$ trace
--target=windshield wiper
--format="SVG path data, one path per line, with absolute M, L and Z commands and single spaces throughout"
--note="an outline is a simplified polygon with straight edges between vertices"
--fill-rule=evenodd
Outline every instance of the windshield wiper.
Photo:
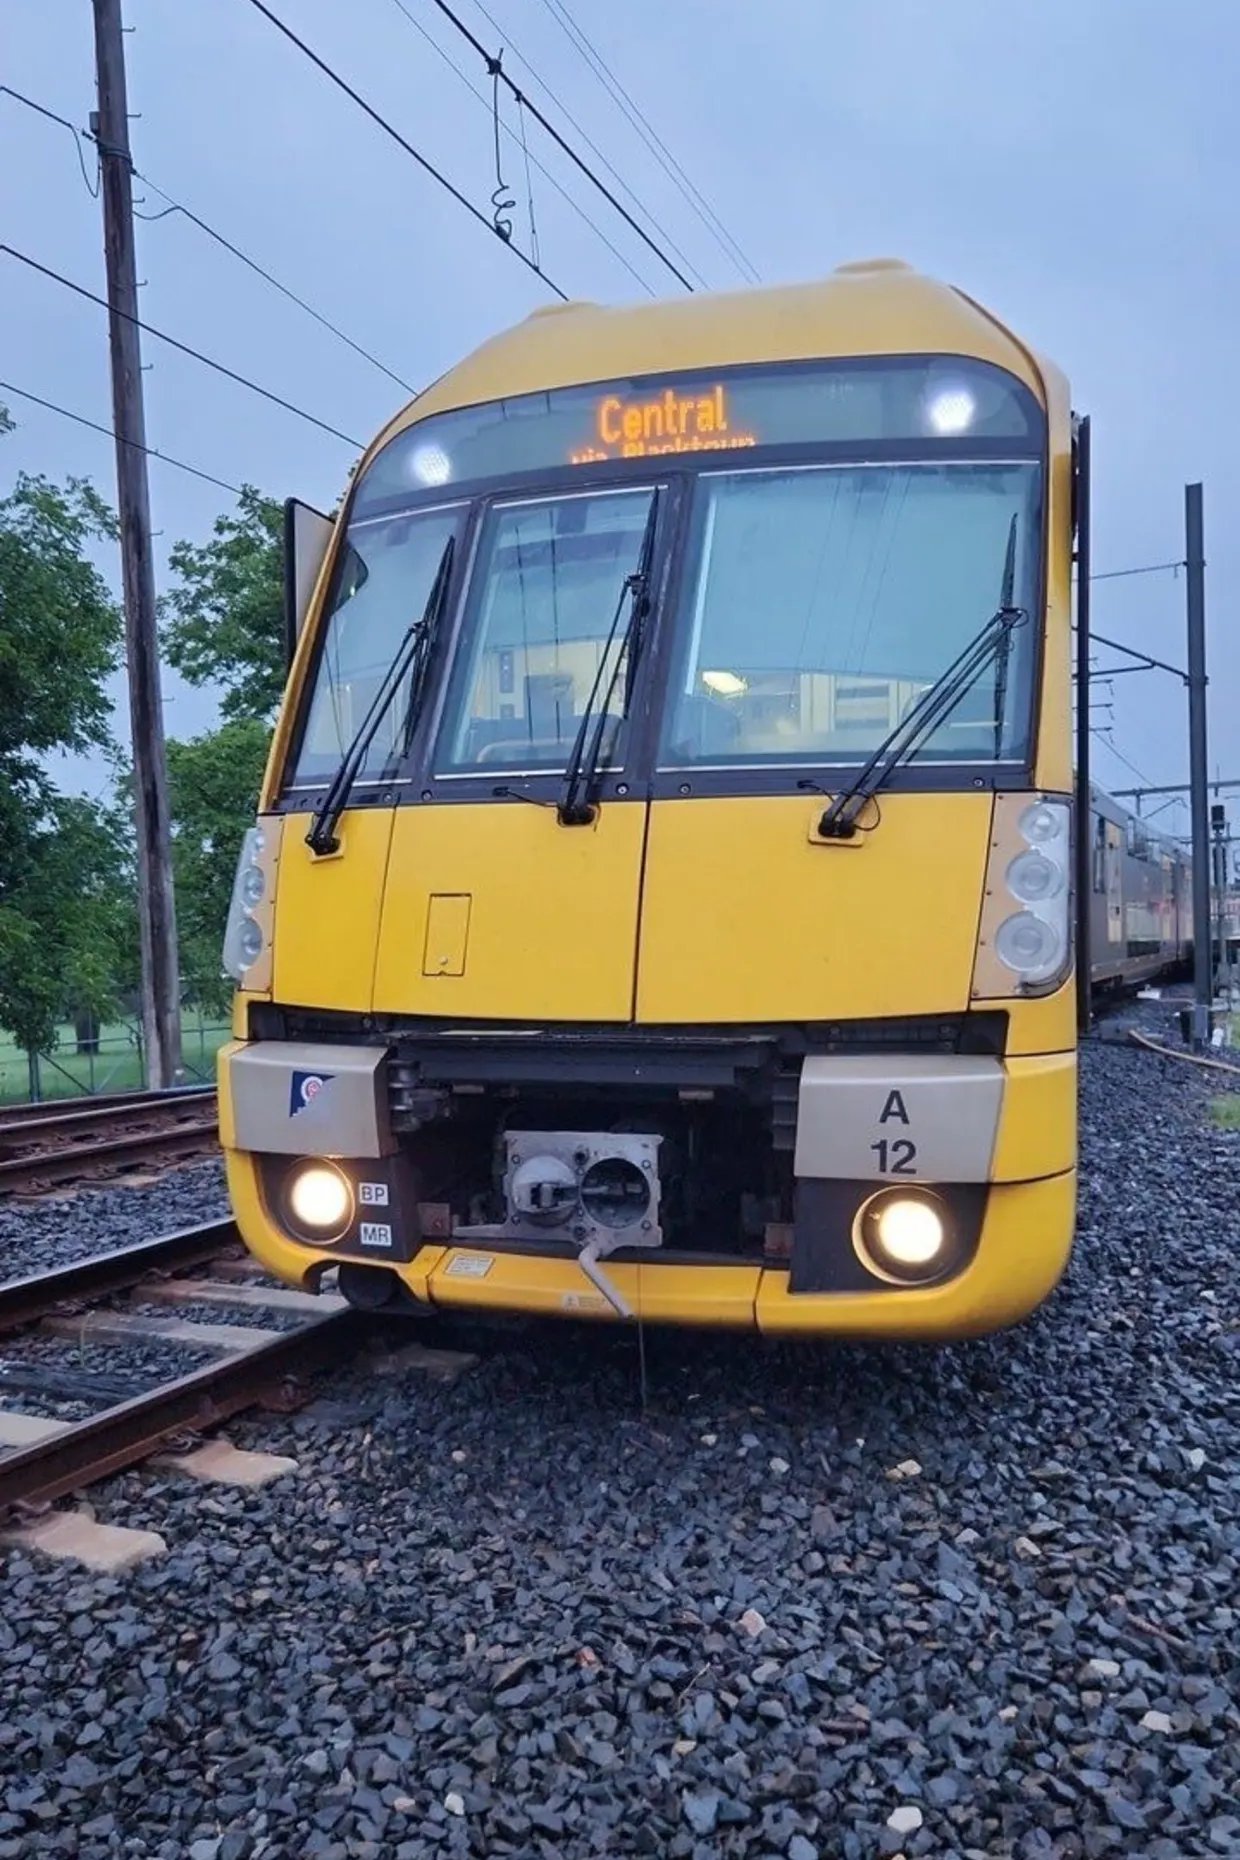
M 859 831 L 858 819 L 866 803 L 954 710 L 992 661 L 996 666 L 994 711 L 996 758 L 1000 750 L 1012 634 L 1028 617 L 1026 610 L 1013 605 L 1017 519 L 1013 516 L 1008 538 L 999 607 L 939 677 L 923 691 L 903 717 L 877 747 L 852 782 L 842 789 L 820 818 L 819 833 L 824 838 L 852 838 Z
M 650 606 L 649 586 L 660 491 L 653 492 L 636 569 L 625 577 L 595 675 L 564 772 L 557 812 L 560 825 L 573 826 L 589 825 L 595 814 L 595 796 L 603 739 L 622 665 L 626 667 L 623 715 L 627 717 L 637 661 L 641 649 L 644 622 Z M 630 607 L 607 688 L 599 705 L 600 687 L 627 599 Z
M 444 603 L 455 546 L 455 537 L 447 538 L 423 613 L 407 630 L 314 815 L 305 841 L 316 854 L 323 855 L 338 850 L 337 826 L 372 741 L 407 672 L 412 676 L 406 724 L 406 740 L 411 730 L 417 699 L 425 673 L 434 627 Z

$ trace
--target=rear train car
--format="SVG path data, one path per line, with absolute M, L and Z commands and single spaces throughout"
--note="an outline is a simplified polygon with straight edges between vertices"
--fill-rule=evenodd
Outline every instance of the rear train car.
M 623 308 L 554 305 L 483 346 L 396 417 L 364 455 L 335 524 L 295 508 L 288 575 L 296 645 L 256 826 L 243 850 L 228 937 L 236 1037 L 220 1058 L 221 1130 L 235 1215 L 249 1248 L 289 1283 L 312 1285 L 332 1266 L 355 1303 L 559 1313 L 828 1335 L 954 1338 L 1017 1321 L 1047 1295 L 1068 1259 L 1074 1219 L 1076 1115 L 1069 652 L 1075 430 L 1063 377 L 969 295 L 879 260 L 804 286 Z
M 1192 955 L 1191 863 L 1183 847 L 1103 792 L 1091 787 L 1089 931 L 1090 974 L 1094 989 L 1106 990 L 1165 977 L 1184 967 Z

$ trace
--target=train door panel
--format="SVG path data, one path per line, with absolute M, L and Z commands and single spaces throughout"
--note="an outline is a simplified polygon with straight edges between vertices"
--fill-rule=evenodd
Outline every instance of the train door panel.
M 1123 865 L 1124 843 L 1121 828 L 1111 821 L 1105 821 L 1104 884 L 1106 903 L 1106 938 L 1108 945 L 1122 953 L 1125 935 Z

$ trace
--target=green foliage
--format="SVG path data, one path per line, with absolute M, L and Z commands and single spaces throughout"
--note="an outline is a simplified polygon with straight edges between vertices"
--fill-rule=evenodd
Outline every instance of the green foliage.
M 27 1050 L 49 1051 L 59 1019 L 82 1011 L 100 1019 L 115 1014 L 125 993 L 137 985 L 139 964 L 132 858 L 124 820 L 105 805 L 85 799 L 49 793 L 37 818 L 26 820 L 18 875 L 0 897 L 0 1021 Z
M 65 1011 L 108 1012 L 132 975 L 135 934 L 130 852 L 123 828 L 103 806 L 58 794 L 44 764 L 49 753 L 108 747 L 110 710 L 104 682 L 119 661 L 121 618 L 106 583 L 86 553 L 95 542 L 115 536 L 115 519 L 91 485 L 75 478 L 60 486 L 22 473 L 0 505 L 0 1021 L 28 1048 L 46 1050 Z M 0 432 L 12 425 L 3 415 Z
M 115 518 L 90 484 L 73 478 L 62 488 L 44 478 L 20 474 L 13 491 L 0 502 L 0 768 L 18 779 L 39 781 L 36 755 L 59 749 L 80 750 L 108 743 L 109 707 L 103 681 L 118 663 L 122 621 L 105 581 L 85 552 L 93 541 L 115 536 Z
M 223 689 L 221 708 L 225 721 L 271 718 L 282 693 L 285 674 L 283 635 L 282 516 L 280 505 L 247 485 L 242 490 L 235 513 L 217 517 L 211 540 L 199 546 L 182 540 L 170 551 L 169 566 L 178 579 L 161 603 L 163 645 L 168 661 L 191 685 L 216 685 Z
M 221 947 L 241 839 L 254 817 L 270 733 L 265 721 L 244 716 L 225 723 L 216 731 L 187 742 L 169 741 L 168 749 L 171 810 L 174 822 L 174 859 L 182 981 L 187 993 L 209 1011 L 226 1007 L 232 986 L 221 977 Z

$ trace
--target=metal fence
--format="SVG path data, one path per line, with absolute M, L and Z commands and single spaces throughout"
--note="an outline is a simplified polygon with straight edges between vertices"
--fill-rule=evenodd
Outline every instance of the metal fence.
M 141 1023 L 135 1019 L 125 1019 L 97 1028 L 66 1023 L 60 1027 L 54 1048 L 47 1054 L 31 1054 L 0 1038 L 0 1104 L 94 1095 L 142 1088 L 146 1082 Z M 231 1035 L 227 1025 L 205 1017 L 200 1010 L 184 1010 L 182 1017 L 182 1046 L 185 1083 L 213 1083 L 216 1052 Z

